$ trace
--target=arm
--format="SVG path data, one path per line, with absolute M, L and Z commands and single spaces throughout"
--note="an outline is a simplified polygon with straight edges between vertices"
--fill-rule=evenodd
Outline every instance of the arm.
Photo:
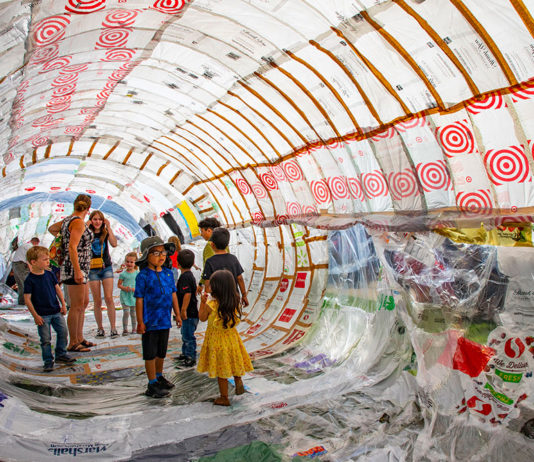
M 66 305 L 65 302 L 62 290 L 61 289 L 57 283 L 55 286 L 55 290 L 58 298 L 59 298 L 61 304 L 61 308 L 60 310 L 61 314 L 66 315 L 67 313 Z
M 44 324 L 44 322 L 41 316 L 37 314 L 33 305 L 31 301 L 31 294 L 29 293 L 25 293 L 24 295 L 24 299 L 25 303 L 33 317 L 35 322 L 35 324 L 39 326 Z
M 241 298 L 242 302 L 245 307 L 249 305 L 249 304 L 246 292 L 245 284 L 242 275 L 237 276 L 238 285 L 241 293 Z
M 178 301 L 177 297 L 176 292 L 173 292 L 172 297 L 172 303 L 173 309 L 175 316 L 177 327 L 181 327 L 182 323 L 182 319 L 180 315 L 180 311 L 178 305 Z
M 105 219 L 104 222 L 106 229 L 108 233 L 108 241 L 111 246 L 115 248 L 117 245 L 117 239 L 113 232 L 108 219 Z
M 83 274 L 80 268 L 78 257 L 77 247 L 80 241 L 82 235 L 85 230 L 83 220 L 76 220 L 71 221 L 70 228 L 70 237 L 68 249 L 74 272 L 74 276 L 75 282 L 79 284 L 83 283 Z
M 48 230 L 52 235 L 57 236 L 58 233 L 60 232 L 62 224 L 63 224 L 63 220 L 62 220 L 51 225 L 48 229 Z
M 146 333 L 145 332 L 145 327 L 143 315 L 143 303 L 144 299 L 142 298 L 136 298 L 136 306 L 137 328 L 137 333 L 142 334 Z
M 207 320 L 211 311 L 211 309 L 207 303 L 208 295 L 207 293 L 203 293 L 201 299 L 201 301 L 199 309 L 199 320 L 203 322 Z
M 180 308 L 181 318 L 183 319 L 187 319 L 187 309 L 189 305 L 191 298 L 191 293 L 186 293 L 183 298 L 182 305 Z
M 127 292 L 129 292 L 131 288 L 128 287 L 123 285 L 123 278 L 122 280 L 119 276 L 117 287 L 121 290 Z

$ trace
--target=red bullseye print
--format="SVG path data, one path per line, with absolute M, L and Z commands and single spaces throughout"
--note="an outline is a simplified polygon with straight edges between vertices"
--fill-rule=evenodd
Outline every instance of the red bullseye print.
M 102 30 L 99 37 L 94 49 L 120 48 L 125 47 L 129 38 L 132 29 L 126 28 L 117 28 L 110 28 Z
M 42 67 L 42 71 L 39 72 L 41 73 L 46 72 L 54 70 L 58 70 L 70 64 L 70 62 L 72 58 L 71 56 L 61 56 L 63 57 L 59 57 L 51 59 L 45 62 Z
M 32 38 L 35 46 L 40 47 L 50 45 L 60 40 L 64 37 L 66 29 L 70 22 L 70 15 L 66 14 L 62 15 L 50 16 L 38 22 L 33 28 Z
M 302 171 L 297 161 L 293 160 L 288 160 L 290 161 L 283 162 L 282 165 L 285 175 L 290 182 L 299 181 L 303 180 L 304 176 Z
M 79 14 L 89 14 L 104 9 L 106 5 L 106 0 L 67 0 L 65 7 L 65 10 L 70 13 Z
M 288 216 L 286 215 L 277 215 L 276 218 L 276 224 L 279 225 L 283 225 L 287 224 L 288 218 Z
M 151 8 L 166 14 L 172 15 L 180 13 L 191 0 L 156 0 L 153 4 Z
M 242 178 L 239 178 L 235 180 L 236 187 L 238 188 L 241 193 L 246 195 L 251 193 L 252 192 L 250 186 L 247 181 Z
M 257 225 L 261 224 L 265 219 L 264 215 L 260 212 L 254 212 L 252 215 L 252 222 Z
M 364 188 L 366 196 L 370 199 L 383 196 L 387 196 L 389 192 L 385 179 L 383 175 L 378 169 L 373 172 L 362 174 L 362 181 Z
M 388 175 L 389 189 L 394 199 L 399 200 L 403 198 L 412 197 L 418 195 L 417 183 L 415 175 L 412 170 L 407 168 L 399 172 L 393 172 Z
M 437 133 L 439 141 L 447 157 L 454 157 L 463 154 L 468 154 L 477 152 L 473 134 L 466 120 L 465 119 L 442 127 L 437 128 Z
M 310 184 L 312 194 L 314 198 L 317 203 L 322 204 L 330 203 L 332 199 L 330 191 L 325 181 L 323 180 L 313 180 Z
M 504 183 L 522 183 L 526 181 L 530 174 L 528 159 L 524 151 L 523 146 L 512 146 L 502 149 L 494 149 L 488 150 L 484 158 L 485 165 L 492 182 L 497 185 L 501 185 Z
M 88 69 L 88 64 L 74 64 L 66 66 L 62 69 L 61 69 L 59 73 L 62 74 L 74 73 L 78 74 Z
M 252 191 L 254 194 L 258 199 L 263 199 L 267 197 L 267 192 L 263 186 L 260 183 L 256 183 L 252 185 Z
M 346 177 L 342 176 L 337 176 L 335 177 L 329 177 L 327 180 L 329 188 L 334 199 L 345 199 L 350 198 L 350 194 L 348 186 Z
M 354 199 L 358 199 L 363 202 L 364 200 L 364 194 L 363 192 L 361 183 L 359 179 L 354 177 L 348 177 L 347 180 L 348 184 L 351 194 Z
M 76 83 L 72 83 L 70 84 L 69 84 L 58 87 L 55 88 L 52 94 L 53 98 L 55 98 L 70 95 L 75 92 L 76 88 Z
M 370 138 L 374 141 L 380 141 L 386 139 L 392 139 L 395 135 L 395 130 L 393 127 L 389 127 L 387 130 L 383 131 L 372 137 Z
M 106 16 L 101 25 L 106 28 L 125 27 L 129 27 L 134 25 L 136 17 L 138 16 L 139 11 L 135 10 L 115 10 L 106 15 Z
M 269 167 L 269 170 L 273 176 L 277 181 L 287 181 L 287 179 L 282 168 L 278 165 L 274 165 Z
M 48 114 L 48 115 L 43 116 L 36 119 L 32 122 L 32 126 L 35 127 L 51 125 L 52 124 L 53 126 L 53 121 L 54 119 L 52 115 Z
M 66 133 L 64 134 L 75 135 L 82 133 L 84 128 L 83 126 L 68 126 L 70 127 L 66 127 L 64 131 Z
M 403 122 L 401 122 L 395 125 L 395 129 L 400 132 L 406 132 L 411 129 L 413 128 L 420 127 L 424 127 L 428 124 L 425 117 L 423 117 L 425 116 L 417 118 L 413 118 Z
M 500 93 L 496 92 L 491 93 L 486 95 L 485 96 L 473 99 L 473 102 L 466 107 L 467 111 L 475 115 L 487 110 L 493 110 L 502 108 L 507 107 L 503 97 Z
M 52 114 L 61 112 L 69 108 L 71 104 L 71 95 L 61 97 L 53 98 L 49 101 L 48 101 L 46 105 L 48 113 Z
M 101 59 L 101 61 L 106 62 L 115 62 L 128 61 L 133 58 L 135 54 L 135 50 L 124 48 L 119 48 L 115 49 L 108 50 L 105 54 L 105 58 Z
M 288 202 L 286 205 L 286 209 L 289 216 L 299 216 L 302 214 L 302 210 L 301 205 L 297 202 L 291 201 L 293 202 Z
M 49 139 L 47 136 L 43 136 L 37 135 L 31 138 L 32 142 L 32 146 L 35 148 L 46 145 L 48 143 Z
M 47 46 L 40 47 L 34 50 L 31 56 L 30 63 L 33 65 L 37 65 L 48 61 L 53 58 L 56 58 L 59 52 L 58 44 L 55 43 Z
M 427 163 L 419 163 L 416 167 L 420 182 L 425 192 L 430 192 L 438 190 L 448 190 L 452 189 L 452 182 L 445 162 L 440 160 Z
M 456 196 L 456 202 L 459 208 L 464 211 L 476 213 L 485 212 L 490 211 L 493 207 L 493 203 L 489 189 L 481 189 L 476 191 L 470 192 L 459 192 Z
M 302 208 L 302 212 L 305 214 L 310 215 L 314 215 L 319 214 L 315 205 L 307 205 L 303 207 Z
M 534 82 L 527 82 L 520 84 L 519 89 L 511 93 L 512 101 L 515 103 L 522 101 L 528 100 L 534 97 Z
M 75 84 L 77 81 L 79 76 L 78 73 L 64 73 L 66 74 L 61 74 L 52 81 L 51 85 L 54 87 L 58 87 L 71 84 Z
M 265 172 L 260 174 L 260 180 L 267 190 L 276 190 L 278 189 L 278 185 L 273 175 L 269 172 Z

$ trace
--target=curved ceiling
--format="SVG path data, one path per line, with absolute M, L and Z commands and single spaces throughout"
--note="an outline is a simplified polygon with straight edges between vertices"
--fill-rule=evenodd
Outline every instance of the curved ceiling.
M 400 0 L 322 1 L 158 0 L 154 1 L 110 0 L 45 0 L 40 2 L 10 1 L 1 3 L 1 141 L 3 178 L 20 178 L 20 190 L 28 187 L 29 180 L 21 172 L 33 163 L 53 175 L 56 158 L 73 157 L 102 167 L 100 180 L 75 174 L 78 181 L 112 186 L 125 172 L 140 171 L 163 189 L 173 205 L 185 198 L 198 216 L 215 213 L 230 227 L 249 223 L 278 224 L 290 220 L 321 227 L 339 227 L 361 220 L 373 226 L 433 227 L 462 219 L 531 214 L 534 197 L 532 184 L 534 84 L 533 0 Z

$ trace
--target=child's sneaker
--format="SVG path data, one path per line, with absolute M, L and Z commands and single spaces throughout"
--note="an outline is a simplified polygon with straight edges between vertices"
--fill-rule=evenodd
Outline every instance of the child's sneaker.
M 130 333 L 126 330 L 124 330 L 122 334 L 122 336 L 128 336 L 129 334 Z
M 49 372 L 53 371 L 54 367 L 54 364 L 52 363 L 45 363 L 43 369 L 44 372 Z
M 183 361 L 187 359 L 189 357 L 185 356 L 187 355 L 181 354 L 176 358 L 179 361 Z
M 183 364 L 184 367 L 193 367 L 196 363 L 196 362 L 193 358 L 189 357 L 186 357 L 182 364 Z
M 105 337 L 105 331 L 103 329 L 99 329 L 98 328 L 97 333 L 95 337 L 97 338 L 101 338 Z
M 175 385 L 164 377 L 165 376 L 159 376 L 157 380 L 158 382 L 158 384 L 162 389 L 169 390 L 175 387 Z
M 158 382 L 154 383 L 149 383 L 145 392 L 145 395 L 155 398 L 162 398 L 168 395 L 169 391 L 161 387 Z
M 112 330 L 110 334 L 110 338 L 115 338 L 119 336 L 117 331 L 116 330 Z
M 55 361 L 59 363 L 70 364 L 76 362 L 76 359 L 67 355 L 62 355 L 64 356 L 57 357 Z

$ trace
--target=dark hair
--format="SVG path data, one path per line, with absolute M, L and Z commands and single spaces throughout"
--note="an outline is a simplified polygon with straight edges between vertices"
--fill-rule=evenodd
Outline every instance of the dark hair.
M 223 328 L 233 328 L 236 324 L 236 318 L 241 320 L 242 310 L 241 312 L 240 298 L 238 293 L 234 276 L 229 270 L 217 270 L 212 275 L 209 281 L 210 284 L 211 294 L 218 302 L 218 313 L 223 323 Z
M 105 218 L 104 214 L 99 210 L 95 210 L 90 214 L 89 219 L 90 222 L 94 216 L 99 215 L 102 221 L 102 224 L 100 230 L 100 237 L 99 239 L 101 244 L 103 244 L 108 234 L 108 232 L 104 222 Z M 95 231 L 95 229 L 91 222 L 88 227 L 93 231 Z
M 188 249 L 184 249 L 179 252 L 177 257 L 177 261 L 181 267 L 185 269 L 189 269 L 193 266 L 195 258 L 195 253 Z
M 221 226 L 221 223 L 216 218 L 212 217 L 209 217 L 202 220 L 198 223 L 198 227 L 204 229 L 213 229 L 217 228 Z
M 221 227 L 216 227 L 213 231 L 210 241 L 214 243 L 216 249 L 221 250 L 225 250 L 228 246 L 230 239 L 230 235 L 229 231 L 225 228 Z
M 84 194 L 80 194 L 75 198 L 74 203 L 74 207 L 75 211 L 83 211 L 88 210 L 91 206 L 91 197 L 88 195 Z

